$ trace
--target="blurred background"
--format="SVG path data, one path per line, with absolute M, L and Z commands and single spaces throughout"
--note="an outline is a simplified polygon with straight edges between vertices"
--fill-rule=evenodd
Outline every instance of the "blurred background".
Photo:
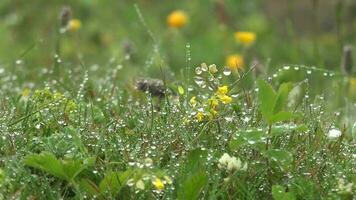
M 74 70 L 78 67 L 94 71 L 96 75 L 115 66 L 122 71 L 121 80 L 130 79 L 130 75 L 160 77 L 161 66 L 171 73 L 171 78 L 177 78 L 182 75 L 188 60 L 193 68 L 203 62 L 212 63 L 222 67 L 228 64 L 228 57 L 232 55 L 241 55 L 243 62 L 242 70 L 258 64 L 262 70 L 273 71 L 286 64 L 300 64 L 322 68 L 339 72 L 344 46 L 348 44 L 355 44 L 356 34 L 356 1 L 352 0 L 198 0 L 163 1 L 159 0 L 89 0 L 55 0 L 51 1 L 45 0 L 28 1 L 24 0 L 1 0 L 0 5 L 0 65 L 27 80 L 37 81 L 40 74 L 50 70 L 61 62 L 61 68 L 68 68 Z M 79 21 L 74 31 L 60 31 L 61 27 L 60 16 L 64 6 L 70 9 L 71 18 Z M 247 31 L 256 34 L 255 42 L 247 47 L 235 40 L 234 33 L 240 31 Z M 186 20 L 182 26 L 171 27 L 166 18 L 176 10 L 182 11 Z

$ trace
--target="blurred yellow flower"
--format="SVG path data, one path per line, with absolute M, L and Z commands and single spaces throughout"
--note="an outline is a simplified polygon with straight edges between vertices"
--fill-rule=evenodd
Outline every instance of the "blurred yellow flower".
M 229 68 L 229 69 L 233 71 L 238 69 L 242 69 L 244 65 L 244 61 L 242 56 L 238 54 L 233 54 L 228 56 L 227 56 L 226 60 L 226 64 Z
M 29 88 L 25 88 L 22 92 L 22 96 L 25 97 L 29 97 L 31 90 Z
M 218 100 L 215 99 L 215 98 L 212 98 L 208 99 L 208 105 L 211 107 L 209 108 L 216 109 L 216 107 L 217 107 L 219 103 Z
M 222 103 L 224 104 L 228 104 L 232 102 L 232 98 L 230 96 L 226 95 L 220 95 L 219 97 Z
M 190 100 L 191 101 L 189 101 L 192 107 L 195 107 L 197 103 L 196 98 L 194 95 Z
M 235 32 L 234 37 L 235 35 L 235 40 L 245 45 L 249 45 L 255 42 L 256 38 L 256 34 L 252 32 Z
M 180 10 L 176 10 L 169 14 L 167 18 L 167 23 L 169 27 L 174 28 L 180 28 L 184 26 L 187 23 L 188 17 L 185 12 Z
M 355 90 L 356 90 L 356 78 L 350 78 L 349 82 L 350 88 L 350 89 Z
M 218 87 L 217 94 L 220 95 L 226 95 L 228 92 L 228 86 L 220 86 L 222 87 Z
M 157 178 L 151 183 L 155 186 L 156 189 L 160 191 L 164 189 L 164 184 L 161 179 Z
M 199 121 L 203 121 L 204 117 L 204 114 L 203 113 L 199 111 L 196 115 L 197 120 Z
M 81 28 L 82 24 L 80 20 L 78 19 L 73 19 L 69 21 L 68 26 L 68 30 L 72 32 L 76 32 L 77 31 Z

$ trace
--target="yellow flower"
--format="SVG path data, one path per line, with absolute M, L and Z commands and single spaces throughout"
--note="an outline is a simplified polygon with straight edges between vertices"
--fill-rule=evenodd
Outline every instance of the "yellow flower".
M 78 19 L 73 19 L 69 21 L 68 26 L 68 30 L 72 32 L 75 32 L 77 31 L 81 28 L 81 24 L 82 25 L 80 20 Z
M 228 92 L 228 86 L 220 86 L 222 87 L 218 87 L 217 94 L 220 95 L 226 95 Z
M 209 99 L 208 100 L 208 106 L 209 104 L 210 108 L 215 109 L 218 105 L 219 104 L 218 100 L 214 99 L 216 98 L 211 98 Z
M 242 56 L 238 54 L 233 54 L 228 56 L 227 56 L 226 60 L 226 64 L 229 68 L 229 69 L 233 71 L 238 69 L 242 69 L 244 65 L 244 61 Z
M 235 32 L 234 36 L 235 36 L 236 41 L 240 42 L 245 45 L 249 45 L 255 42 L 256 38 L 256 34 L 252 32 Z
M 157 178 L 151 183 L 155 186 L 156 189 L 160 191 L 164 189 L 164 184 L 161 179 Z
M 25 97 L 29 97 L 31 90 L 29 88 L 25 88 L 22 92 L 22 96 Z
M 204 114 L 203 113 L 199 111 L 196 115 L 196 117 L 199 122 L 202 121 L 203 121 L 204 117 Z
M 184 26 L 187 22 L 188 18 L 185 12 L 184 11 L 176 10 L 169 14 L 167 18 L 167 23 L 169 27 L 174 28 L 180 28 Z
M 351 89 L 355 90 L 356 88 L 356 78 L 350 78 L 349 83 Z
M 209 119 L 211 120 L 219 113 L 214 109 L 210 109 L 209 115 Z
M 197 103 L 196 98 L 194 95 L 190 100 L 191 101 L 189 101 L 192 107 L 195 107 Z
M 228 104 L 232 102 L 232 98 L 230 96 L 226 95 L 220 95 L 219 97 L 222 103 L 224 104 Z

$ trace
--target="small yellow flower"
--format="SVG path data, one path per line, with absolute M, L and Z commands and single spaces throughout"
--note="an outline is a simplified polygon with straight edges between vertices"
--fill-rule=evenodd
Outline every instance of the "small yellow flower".
M 216 107 L 217 107 L 219 103 L 218 100 L 215 99 L 215 98 L 212 98 L 208 99 L 208 105 L 211 107 L 209 108 L 216 109 Z
M 22 92 L 22 96 L 25 97 L 29 97 L 31 90 L 29 88 L 25 88 Z
M 217 94 L 220 95 L 226 95 L 228 92 L 228 86 L 220 86 L 222 87 L 218 87 Z
M 244 65 L 244 60 L 242 56 L 238 54 L 233 54 L 228 56 L 227 56 L 226 60 L 226 64 L 229 68 L 229 69 L 233 71 L 239 69 L 243 69 Z
M 219 97 L 222 103 L 224 104 L 228 104 L 232 102 L 232 98 L 230 96 L 226 95 L 220 95 Z
M 155 186 L 156 189 L 160 191 L 164 189 L 164 184 L 161 179 L 157 178 L 151 183 Z
M 256 38 L 256 34 L 252 32 L 235 32 L 234 36 L 235 36 L 236 41 L 240 42 L 245 45 L 249 45 L 255 42 Z
M 73 19 L 69 21 L 68 26 L 68 30 L 71 32 L 75 32 L 79 30 L 81 28 L 82 24 L 80 20 L 78 19 Z
M 210 109 L 209 115 L 209 119 L 211 120 L 215 118 L 214 117 L 219 113 L 214 109 Z
M 190 100 L 191 101 L 189 101 L 192 107 L 195 107 L 197 103 L 196 98 L 194 95 Z
M 169 14 L 167 18 L 167 23 L 169 27 L 174 28 L 180 28 L 184 26 L 187 22 L 188 18 L 185 12 L 180 10 L 176 10 Z
M 356 78 L 350 78 L 349 83 L 351 89 L 355 90 L 356 88 Z
M 202 121 L 203 121 L 204 117 L 204 114 L 203 113 L 199 111 L 196 115 L 196 117 L 199 122 Z

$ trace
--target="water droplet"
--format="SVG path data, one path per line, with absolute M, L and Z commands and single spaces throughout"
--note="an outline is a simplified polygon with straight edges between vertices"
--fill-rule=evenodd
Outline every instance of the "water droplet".
M 223 72 L 224 75 L 227 76 L 231 75 L 231 70 L 227 67 L 226 66 Z

